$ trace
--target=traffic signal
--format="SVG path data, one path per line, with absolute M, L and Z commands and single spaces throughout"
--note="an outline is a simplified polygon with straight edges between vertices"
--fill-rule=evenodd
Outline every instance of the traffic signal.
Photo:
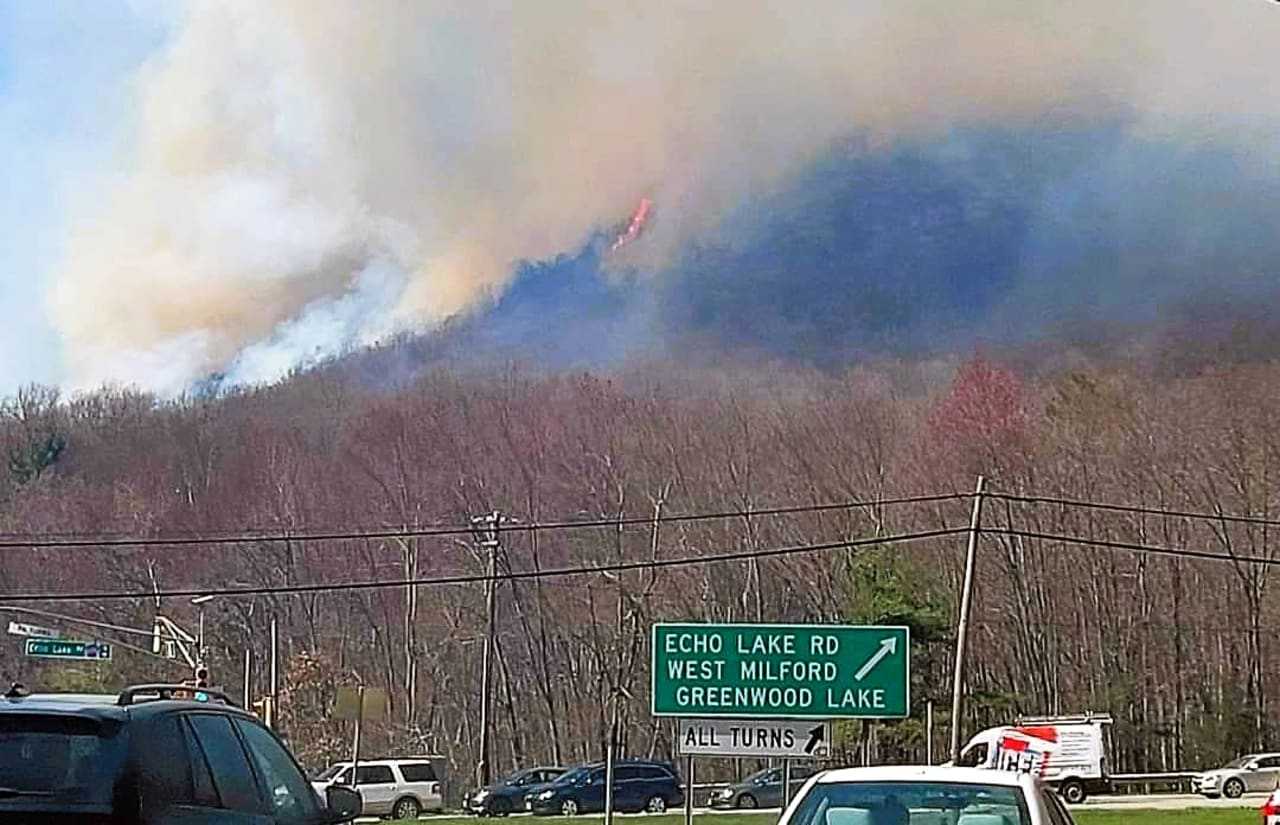
M 202 688 L 209 686 L 209 672 L 207 667 L 203 664 L 199 664 L 195 670 L 195 687 Z
M 252 708 L 268 727 L 273 727 L 274 715 L 270 696 L 266 696 L 261 699 L 251 703 Z

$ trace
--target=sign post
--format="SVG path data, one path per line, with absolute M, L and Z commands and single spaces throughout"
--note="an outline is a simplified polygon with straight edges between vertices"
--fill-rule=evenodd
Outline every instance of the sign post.
M 693 756 L 686 756 L 686 777 L 687 791 L 685 795 L 685 825 L 692 825 L 693 821 L 693 812 L 694 802 L 693 802 L 695 779 L 695 772 Z
M 58 639 L 29 637 L 25 640 L 24 651 L 25 655 L 30 657 L 72 660 L 107 661 L 112 660 L 112 645 L 108 643 L 64 640 Z
M 903 718 L 910 714 L 910 635 L 908 627 L 738 624 L 654 624 L 652 633 L 652 714 L 658 716 L 802 719 L 865 718 Z
M 362 684 L 356 688 L 356 709 L 354 719 L 354 730 L 352 750 L 352 775 L 351 788 L 357 788 L 359 779 L 358 774 L 364 708 L 365 688 Z
M 386 715 L 387 695 L 385 690 L 376 688 L 367 689 L 362 684 L 354 688 L 348 687 L 338 688 L 335 698 L 334 710 L 332 715 L 334 719 L 352 721 L 354 725 L 352 746 L 351 787 L 355 789 L 358 785 L 359 756 L 361 746 L 362 724 L 367 719 L 373 721 L 380 720 Z

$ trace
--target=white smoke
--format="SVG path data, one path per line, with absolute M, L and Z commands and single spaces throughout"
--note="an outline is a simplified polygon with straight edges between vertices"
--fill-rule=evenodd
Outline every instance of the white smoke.
M 376 343 L 379 337 L 393 332 L 390 320 L 407 282 L 405 273 L 396 265 L 383 261 L 373 261 L 361 271 L 348 292 L 340 296 L 321 298 L 304 307 L 297 317 L 282 323 L 269 338 L 246 347 L 236 358 L 225 375 L 225 381 L 231 384 L 258 384 L 273 383 L 299 369 L 305 369 L 359 347 Z
M 742 198 L 772 186 L 843 136 L 855 131 L 881 141 L 959 123 L 1086 118 L 1121 113 L 1145 130 L 1195 130 L 1248 142 L 1268 134 L 1280 109 L 1280 6 L 1243 0 L 1136 0 L 1132 2 L 1011 0 L 945 4 L 929 0 L 810 0 L 801 4 L 752 0 L 541 0 L 537 3 L 370 0 L 191 0 L 172 40 L 138 75 L 138 136 L 120 182 L 103 202 L 83 204 L 51 302 L 76 384 L 127 381 L 160 388 L 225 369 L 238 380 L 260 382 L 398 327 L 437 322 L 503 284 L 516 260 L 547 257 L 577 245 L 593 228 L 618 222 L 643 196 L 652 197 L 663 218 L 628 254 L 658 260 L 690 236 L 706 233 Z

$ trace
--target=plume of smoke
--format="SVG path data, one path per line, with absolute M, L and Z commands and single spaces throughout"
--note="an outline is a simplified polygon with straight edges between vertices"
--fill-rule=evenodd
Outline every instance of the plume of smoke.
M 398 328 L 436 322 L 501 289 L 517 261 L 545 258 L 580 244 L 594 227 L 614 222 L 643 196 L 652 197 L 663 215 L 644 241 L 626 249 L 631 264 L 657 268 L 691 237 L 710 233 L 724 213 L 750 195 L 769 190 L 843 136 L 855 131 L 881 141 L 958 124 L 1125 116 L 1135 129 L 1251 142 L 1273 125 L 1261 113 L 1279 113 L 1280 12 L 1262 3 L 1208 0 L 939 3 L 930 0 L 811 0 L 802 4 L 748 0 L 433 2 L 317 0 L 191 0 L 169 45 L 139 72 L 137 137 L 122 177 L 103 202 L 82 208 L 51 298 L 75 382 L 130 381 L 158 387 L 226 368 L 240 380 L 267 380 L 285 367 Z
M 388 321 L 406 282 L 403 270 L 382 261 L 374 261 L 360 272 L 349 291 L 341 296 L 319 298 L 301 310 L 298 316 L 283 323 L 265 340 L 252 344 L 241 351 L 226 373 L 224 380 L 232 384 L 258 384 L 275 382 L 296 369 L 305 369 L 358 347 L 376 343 L 379 336 L 391 333 Z

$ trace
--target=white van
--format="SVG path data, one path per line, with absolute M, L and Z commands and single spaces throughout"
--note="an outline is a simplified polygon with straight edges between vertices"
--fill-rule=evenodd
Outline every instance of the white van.
M 1032 773 L 1056 788 L 1065 800 L 1074 804 L 1082 803 L 1089 794 L 1110 792 L 1110 784 L 1105 755 L 1103 727 L 1113 721 L 1109 715 L 1088 714 L 1084 716 L 1024 718 L 1011 725 L 984 730 L 969 741 L 961 752 L 958 766 Z

